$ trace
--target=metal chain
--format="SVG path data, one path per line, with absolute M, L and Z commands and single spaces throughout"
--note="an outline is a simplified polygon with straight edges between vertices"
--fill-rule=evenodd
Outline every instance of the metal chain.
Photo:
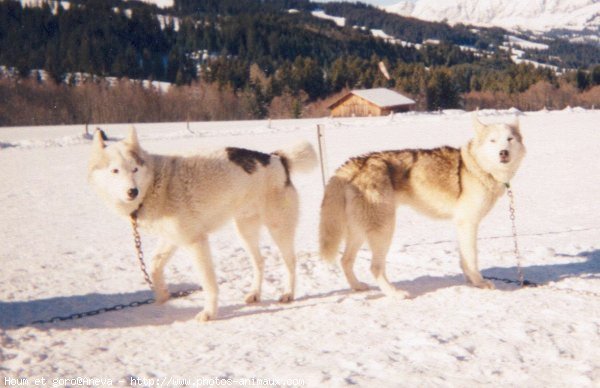
M 144 279 L 149 286 L 151 290 L 155 290 L 154 289 L 153 283 L 147 271 L 144 259 L 144 255 L 142 247 L 141 237 L 138 230 L 137 213 L 139 209 L 130 214 L 130 219 L 132 227 L 134 240 L 136 251 L 137 256 Z M 198 287 L 169 293 L 171 298 L 178 298 L 187 296 L 195 292 L 202 290 L 202 287 Z
M 514 252 L 517 264 L 517 273 L 520 286 L 523 287 L 525 283 L 523 271 L 521 265 L 521 256 L 518 244 L 516 224 L 515 207 L 514 195 L 509 184 L 506 182 L 507 194 L 510 200 L 509 205 L 509 217 L 511 221 L 512 234 L 513 238 Z
M 30 325 L 37 325 L 54 323 L 75 320 L 83 318 L 90 317 L 109 312 L 118 311 L 129 308 L 133 308 L 154 303 L 155 298 L 149 298 L 140 301 L 136 301 L 126 304 L 118 304 L 110 307 L 106 307 L 68 315 L 64 316 L 55 316 L 51 318 L 32 321 L 28 324 L 18 324 L 17 328 L 24 327 Z M 137 213 L 137 209 L 130 217 L 137 257 L 144 279 L 152 291 L 154 290 L 153 284 L 148 273 L 146 268 L 142 246 L 141 237 L 138 230 Z M 202 290 L 202 286 L 185 290 L 177 291 L 169 293 L 171 298 L 179 298 L 188 296 L 195 292 Z
M 490 276 L 484 276 L 484 278 L 488 280 L 499 281 L 508 284 L 516 284 L 522 287 L 526 286 L 527 287 L 536 287 L 540 286 L 540 284 L 527 280 L 514 280 L 505 278 L 501 278 Z
M 514 248 L 514 253 L 517 264 L 518 281 L 508 279 L 492 277 L 486 277 L 487 279 L 500 281 L 511 284 L 518 284 L 522 287 L 534 287 L 543 286 L 558 291 L 564 291 L 581 295 L 598 297 L 598 293 L 592 291 L 578 290 L 553 286 L 546 284 L 541 284 L 524 279 L 524 275 L 521 264 L 521 256 L 518 244 L 516 227 L 515 204 L 514 195 L 509 184 L 506 182 L 507 194 L 510 200 L 509 205 L 509 209 L 511 224 Z
M 505 185 L 509 199 L 509 216 L 511 223 L 513 242 L 513 250 L 517 266 L 517 272 L 518 280 L 514 280 L 502 278 L 486 276 L 485 279 L 499 281 L 509 284 L 517 284 L 521 287 L 527 286 L 530 287 L 536 287 L 540 284 L 523 279 L 524 275 L 521 264 L 521 256 L 518 244 L 516 224 L 515 205 L 514 195 L 512 191 L 509 183 L 505 183 Z
M 31 325 L 37 325 L 61 322 L 80 319 L 82 318 L 94 316 L 107 312 L 118 311 L 129 308 L 139 307 L 139 306 L 151 304 L 155 302 L 154 298 L 151 298 L 140 301 L 134 301 L 130 303 L 126 304 L 119 304 L 109 307 L 101 308 L 84 312 L 79 313 L 75 313 L 65 316 L 55 316 L 51 318 L 47 319 L 37 320 L 33 321 L 29 324 L 21 324 L 17 326 L 19 328 Z
M 130 214 L 130 220 L 132 228 L 134 240 L 137 256 L 144 279 L 149 286 L 151 290 L 154 290 L 153 284 L 150 278 L 146 268 L 142 246 L 141 237 L 138 230 L 137 214 L 137 210 Z

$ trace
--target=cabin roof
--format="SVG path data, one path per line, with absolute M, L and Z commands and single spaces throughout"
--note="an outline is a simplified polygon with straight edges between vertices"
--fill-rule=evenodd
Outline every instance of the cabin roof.
M 353 90 L 343 97 L 328 107 L 331 109 L 348 99 L 351 95 L 355 95 L 376 105 L 381 108 L 387 108 L 405 105 L 410 105 L 415 104 L 415 101 L 395 91 L 385 88 L 376 88 L 372 89 L 363 89 Z

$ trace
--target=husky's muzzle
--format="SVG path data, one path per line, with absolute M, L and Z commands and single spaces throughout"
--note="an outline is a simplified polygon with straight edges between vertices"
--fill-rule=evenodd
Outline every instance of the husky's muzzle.
M 502 150 L 499 152 L 500 162 L 503 163 L 509 163 L 510 161 L 510 154 L 508 150 Z

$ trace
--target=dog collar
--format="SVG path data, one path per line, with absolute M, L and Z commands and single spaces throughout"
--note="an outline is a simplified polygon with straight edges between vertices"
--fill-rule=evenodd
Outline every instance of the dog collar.
M 140 203 L 140 204 L 134 211 L 130 213 L 130 217 L 134 219 L 136 219 L 138 218 L 138 214 L 141 209 L 143 205 L 143 203 Z

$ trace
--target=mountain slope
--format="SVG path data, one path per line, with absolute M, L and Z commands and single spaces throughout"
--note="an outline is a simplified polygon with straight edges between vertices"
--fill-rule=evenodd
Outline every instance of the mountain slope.
M 515 28 L 544 31 L 555 29 L 568 29 L 581 30 L 587 28 L 598 28 L 600 24 L 600 0 L 535 0 L 531 1 L 513 0 L 402 0 L 396 4 L 384 8 L 389 12 L 431 21 L 439 21 L 446 20 L 451 23 L 459 23 L 501 27 L 511 29 Z

